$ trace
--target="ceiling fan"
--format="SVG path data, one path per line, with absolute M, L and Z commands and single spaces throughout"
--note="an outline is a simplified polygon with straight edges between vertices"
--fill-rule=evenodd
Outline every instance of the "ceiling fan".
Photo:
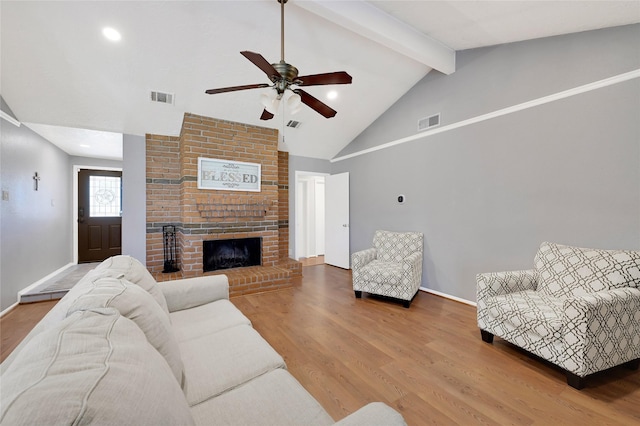
M 250 89 L 271 87 L 276 91 L 274 99 L 267 94 L 262 94 L 262 101 L 265 107 L 260 118 L 262 120 L 269 120 L 273 117 L 287 89 L 294 93 L 286 100 L 290 108 L 296 110 L 302 102 L 326 118 L 334 117 L 337 112 L 299 87 L 308 86 L 340 84 L 351 84 L 352 78 L 349 74 L 343 71 L 302 76 L 298 76 L 298 69 L 284 60 L 284 5 L 289 0 L 277 0 L 281 5 L 281 62 L 270 64 L 261 54 L 243 50 L 241 54 L 264 72 L 273 84 L 264 83 L 205 90 L 206 94 L 215 94 Z

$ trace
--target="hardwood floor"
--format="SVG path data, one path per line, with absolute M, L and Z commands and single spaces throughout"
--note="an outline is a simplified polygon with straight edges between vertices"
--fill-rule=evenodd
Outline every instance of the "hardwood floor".
M 401 412 L 409 425 L 437 424 L 592 425 L 623 425 L 640 424 L 640 372 L 619 367 L 591 376 L 582 392 L 569 387 L 561 370 L 497 338 L 492 345 L 482 342 L 475 320 L 475 308 L 422 292 L 417 295 L 409 310 L 399 303 L 365 295 L 355 300 L 351 285 L 350 272 L 326 265 L 303 267 L 304 277 L 293 289 L 236 297 L 231 301 L 247 315 L 264 338 L 284 357 L 289 370 L 335 419 L 340 419 L 369 402 L 383 401 Z M 2 318 L 2 357 L 5 357 L 5 335 L 22 333 L 25 327 L 15 327 L 10 323 L 23 316 L 11 313 Z M 40 320 L 34 316 L 31 325 Z
M 329 265 L 303 267 L 303 282 L 295 289 L 239 297 L 232 300 L 252 321 L 254 326 L 285 359 L 289 370 L 335 419 L 340 419 L 368 402 L 383 401 L 401 412 L 409 425 L 435 424 L 598 425 L 602 424 L 627 425 L 640 423 L 640 372 L 619 367 L 589 378 L 585 389 L 578 391 L 568 386 L 562 371 L 497 338 L 492 345 L 482 342 L 476 323 L 474 307 L 422 292 L 417 295 L 408 310 L 399 303 L 363 295 L 363 299 L 355 299 L 351 285 L 350 272 Z
M 0 320 L 0 363 L 8 356 L 30 331 L 49 311 L 59 300 L 49 300 L 45 301 L 18 305 L 18 306 L 4 315 Z

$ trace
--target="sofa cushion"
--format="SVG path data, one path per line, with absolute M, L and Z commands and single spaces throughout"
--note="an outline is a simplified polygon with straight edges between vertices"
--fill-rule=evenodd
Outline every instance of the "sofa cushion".
M 68 308 L 75 300 L 80 295 L 85 293 L 91 289 L 91 276 L 95 276 L 95 270 L 91 270 L 73 286 L 61 300 L 53 306 L 51 310 L 42 318 L 22 341 L 0 365 L 0 371 L 3 372 L 11 365 L 22 349 L 34 336 L 57 325 L 67 317 Z
M 505 339 L 516 345 L 525 349 L 554 363 L 559 364 L 564 355 L 563 324 L 563 299 L 545 295 L 533 290 L 527 290 L 487 298 L 485 302 L 490 326 L 488 331 Z
M 177 340 L 181 342 L 211 334 L 238 325 L 247 325 L 252 326 L 250 320 L 227 299 L 222 299 L 188 309 L 173 312 L 169 313 L 173 330 Z
M 377 252 L 377 259 L 387 262 L 399 262 L 406 258 L 413 253 L 418 252 L 422 252 L 423 246 L 423 234 L 412 232 L 396 232 L 377 230 L 374 235 L 373 245 Z
M 128 281 L 138 285 L 151 294 L 164 311 L 168 314 L 168 309 L 166 300 L 163 293 L 150 273 L 138 260 L 130 256 L 123 255 L 119 255 L 108 258 L 95 268 L 95 271 L 106 274 L 113 277 L 126 279 Z
M 283 359 L 252 327 L 245 325 L 240 325 L 181 343 L 180 347 L 183 358 L 185 377 L 185 392 L 189 405 L 193 406 L 234 388 L 271 370 L 286 367 Z
M 335 422 L 310 394 L 285 370 L 279 369 L 267 373 L 247 383 L 219 396 L 192 407 L 192 411 L 196 424 L 211 425 L 214 418 L 216 425 L 227 425 L 231 426 L 240 425 L 303 425 L 307 426 L 320 425 L 331 425 Z
M 127 425 L 193 425 L 193 419 L 183 394 L 166 362 L 148 342 L 136 324 L 120 315 L 116 309 L 108 308 L 91 311 L 78 311 L 53 327 L 34 337 L 2 377 L 1 412 L 0 423 L 10 425 L 75 425 L 98 424 Z
M 500 322 L 506 327 L 511 327 L 515 329 L 525 329 L 543 338 L 561 339 L 563 300 L 531 290 L 505 294 L 487 298 L 486 302 L 489 317 Z
M 123 279 L 102 277 L 92 281 L 90 290 L 78 296 L 68 310 L 68 314 L 72 314 L 77 311 L 88 310 L 99 308 L 116 308 L 120 314 L 132 320 L 143 332 L 151 345 L 165 358 L 178 382 L 183 384 L 183 366 L 180 351 L 168 317 L 152 296 L 140 287 Z
M 543 294 L 558 297 L 573 297 L 610 289 L 628 287 L 640 287 L 640 251 L 607 250 L 573 247 L 547 242 L 543 242 L 540 247 L 535 257 L 535 265 L 539 275 L 537 290 Z

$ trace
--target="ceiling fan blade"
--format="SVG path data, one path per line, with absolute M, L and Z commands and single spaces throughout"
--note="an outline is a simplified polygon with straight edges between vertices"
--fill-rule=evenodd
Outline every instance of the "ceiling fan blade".
M 273 118 L 274 116 L 275 115 L 271 113 L 265 109 L 264 109 L 261 116 L 260 115 L 260 120 L 269 120 Z
M 265 73 L 269 78 L 272 82 L 276 78 L 280 78 L 281 76 L 279 72 L 261 55 L 257 53 L 249 51 L 244 51 L 239 52 Z
M 296 80 L 302 81 L 299 86 L 325 85 L 340 84 L 352 84 L 352 77 L 347 73 L 343 71 L 338 72 L 310 75 L 297 77 Z
M 266 83 L 258 84 L 236 86 L 223 88 L 206 90 L 205 93 L 210 94 L 215 94 L 235 91 L 251 89 L 260 88 L 270 87 L 270 85 Z
M 326 118 L 330 118 L 336 116 L 337 112 L 325 104 L 308 93 L 300 89 L 296 89 L 292 91 L 300 96 L 302 102 Z

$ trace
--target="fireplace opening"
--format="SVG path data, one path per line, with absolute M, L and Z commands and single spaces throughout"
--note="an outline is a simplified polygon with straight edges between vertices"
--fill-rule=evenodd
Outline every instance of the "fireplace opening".
M 204 272 L 217 271 L 215 270 L 261 265 L 261 249 L 262 237 L 256 237 L 254 238 L 227 239 L 203 241 L 203 266 Z

